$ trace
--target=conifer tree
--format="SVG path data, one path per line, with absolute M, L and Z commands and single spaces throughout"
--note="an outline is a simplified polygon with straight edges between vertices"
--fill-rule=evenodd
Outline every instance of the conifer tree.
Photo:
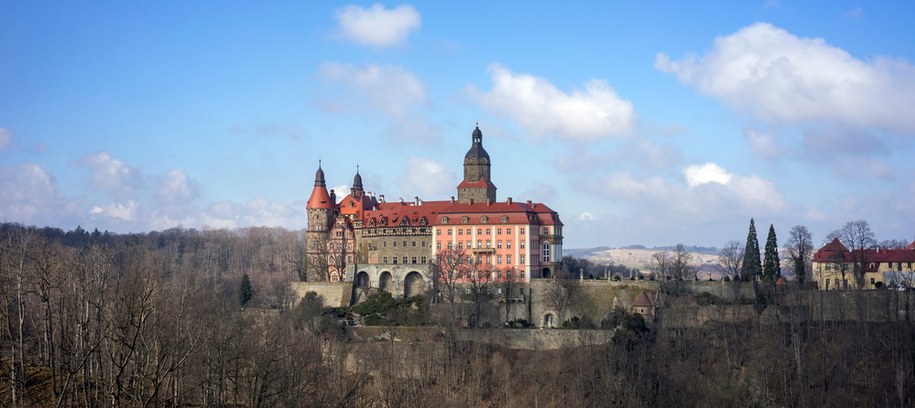
M 241 282 L 239 288 L 239 298 L 240 306 L 244 307 L 251 299 L 253 296 L 253 291 L 250 280 L 248 274 L 243 274 Z
M 749 281 L 755 277 L 762 275 L 762 270 L 758 240 L 755 225 L 755 221 L 751 218 L 744 254 L 744 258 L 741 270 L 741 279 L 745 281 Z
M 765 251 L 763 273 L 764 276 L 768 281 L 773 282 L 781 277 L 780 261 L 778 251 L 778 247 L 776 235 L 773 225 L 770 224 Z

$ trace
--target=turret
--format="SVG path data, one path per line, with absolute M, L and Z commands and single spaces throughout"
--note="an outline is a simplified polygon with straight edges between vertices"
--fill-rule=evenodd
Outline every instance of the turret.
M 490 157 L 482 145 L 482 133 L 478 126 L 472 131 L 472 145 L 465 155 L 464 162 L 464 178 L 458 187 L 458 200 L 463 203 L 468 203 L 472 200 L 476 202 L 494 202 L 496 199 L 496 187 L 491 181 L 491 162 Z

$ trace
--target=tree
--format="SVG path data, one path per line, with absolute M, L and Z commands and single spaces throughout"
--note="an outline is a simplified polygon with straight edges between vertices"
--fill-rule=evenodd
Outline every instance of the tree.
M 741 277 L 744 281 L 748 281 L 762 274 L 759 246 L 754 220 L 751 218 L 748 235 L 744 252 L 744 257 L 741 269 Z
M 719 252 L 718 255 L 719 262 L 724 269 L 725 275 L 734 281 L 738 281 L 740 278 L 741 267 L 744 256 L 744 251 L 738 240 L 729 240 Z
M 244 307 L 253 297 L 254 293 L 250 280 L 249 274 L 244 274 L 241 280 L 238 293 L 240 306 Z
M 560 326 L 564 321 L 564 311 L 570 306 L 571 298 L 568 288 L 566 288 L 561 279 L 555 279 L 548 282 L 544 292 L 544 299 L 545 305 L 556 311 L 558 320 L 557 322 Z
M 848 221 L 841 229 L 831 232 L 827 237 L 827 243 L 837 237 L 846 247 L 849 250 L 852 262 L 852 274 L 855 281 L 856 287 L 860 289 L 864 287 L 865 270 L 868 260 L 868 250 L 873 249 L 877 244 L 874 234 L 870 227 L 868 222 L 864 220 Z
M 803 284 L 807 278 L 810 270 L 811 253 L 813 252 L 812 238 L 811 234 L 805 226 L 801 225 L 795 225 L 789 232 L 789 238 L 787 242 L 787 247 L 796 278 L 799 284 Z
M 696 277 L 696 272 L 692 265 L 689 264 L 692 258 L 692 254 L 687 249 L 684 244 L 678 243 L 675 248 L 670 265 L 670 273 L 674 280 L 682 280 Z
M 505 269 L 505 278 L 499 282 L 499 286 L 502 293 L 502 301 L 504 302 L 505 316 L 505 321 L 509 321 L 512 305 L 514 299 L 513 295 L 516 285 L 517 269 L 509 267 Z
M 451 248 L 446 248 L 437 251 L 433 263 L 433 284 L 435 285 L 437 293 L 451 304 L 455 304 L 457 293 L 457 285 L 468 266 L 465 260 L 469 259 L 463 249 Z
M 780 278 L 781 274 L 780 261 L 778 251 L 778 247 L 776 233 L 774 229 L 774 225 L 770 224 L 765 250 L 763 273 L 764 278 L 771 283 Z
M 664 251 L 660 252 L 656 252 L 652 255 L 652 259 L 653 267 L 660 278 L 664 278 L 669 277 L 670 266 L 671 262 L 671 258 L 670 253 Z

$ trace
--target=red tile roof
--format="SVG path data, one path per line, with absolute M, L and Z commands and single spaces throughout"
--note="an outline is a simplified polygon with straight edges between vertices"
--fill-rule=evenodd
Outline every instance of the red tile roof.
M 333 208 L 334 204 L 331 201 L 328 192 L 326 188 L 321 186 L 315 186 L 308 201 L 306 208 L 310 209 L 329 208 Z
M 447 225 L 460 224 L 462 216 L 469 216 L 469 224 L 480 224 L 482 215 L 488 217 L 487 224 L 521 224 L 562 225 L 558 215 L 547 206 L 540 203 L 532 204 L 512 202 L 476 203 L 462 203 L 445 200 L 441 201 L 425 201 L 417 205 L 407 202 L 379 203 L 375 210 L 365 211 L 363 220 L 366 226 L 370 226 L 371 218 L 375 218 L 376 226 L 380 225 L 381 217 L 387 217 L 387 226 L 399 226 L 402 221 L 403 217 L 408 217 L 409 226 L 418 226 L 422 217 L 426 217 L 427 225 L 442 225 L 442 217 L 449 217 Z M 529 217 L 534 215 L 534 223 Z M 506 216 L 506 221 L 502 221 L 502 216 Z
M 457 189 L 468 188 L 497 188 L 491 181 L 487 181 L 483 179 L 473 182 L 469 181 L 465 179 L 458 185 Z
M 655 301 L 644 291 L 635 298 L 632 304 L 633 307 L 655 307 L 656 305 Z

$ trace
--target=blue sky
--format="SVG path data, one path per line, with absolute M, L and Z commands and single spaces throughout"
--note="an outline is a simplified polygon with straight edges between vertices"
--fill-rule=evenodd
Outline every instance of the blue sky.
M 304 208 L 320 158 L 330 185 L 347 192 L 358 163 L 367 190 L 395 199 L 445 199 L 454 194 L 474 124 L 480 122 L 500 199 L 544 201 L 561 214 L 567 247 L 689 244 L 719 246 L 730 239 L 745 239 L 749 217 L 784 234 L 795 224 L 807 225 L 817 241 L 849 220 L 868 219 L 880 239 L 912 239 L 915 234 L 915 171 L 912 138 L 915 133 L 915 45 L 911 2 L 767 2 L 574 2 L 569 4 L 500 2 L 360 3 L 302 2 L 277 3 L 179 2 L 80 4 L 0 1 L 0 221 L 129 232 L 185 227 L 305 226 Z

